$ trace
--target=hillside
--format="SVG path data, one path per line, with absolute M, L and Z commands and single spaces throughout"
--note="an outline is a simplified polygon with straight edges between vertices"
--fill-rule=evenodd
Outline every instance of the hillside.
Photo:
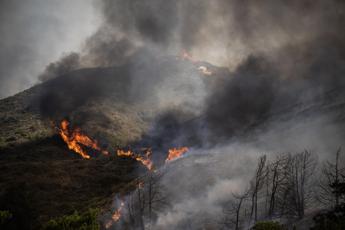
M 169 148 L 186 146 L 197 149 L 211 149 L 237 138 L 269 148 L 272 140 L 281 143 L 280 137 L 292 137 L 301 138 L 296 133 L 304 134 L 305 128 L 301 126 L 292 126 L 291 122 L 309 124 L 305 127 L 324 127 L 326 133 L 328 124 L 340 128 L 345 126 L 345 103 L 342 85 L 328 87 L 321 93 L 303 94 L 304 89 L 308 89 L 309 85 L 297 93 L 291 90 L 290 81 L 273 81 L 266 71 L 266 66 L 252 59 L 245 63 L 243 68 L 231 73 L 225 68 L 217 67 L 205 62 L 194 62 L 174 57 L 157 57 L 140 54 L 121 66 L 102 68 L 79 69 L 57 77 L 35 86 L 18 94 L 0 101 L 0 208 L 11 211 L 15 217 L 13 223 L 16 228 L 38 228 L 52 218 L 72 213 L 76 211 L 83 212 L 91 208 L 99 208 L 106 210 L 116 194 L 125 194 L 132 190 L 134 180 L 148 170 L 137 161 L 116 156 L 115 152 L 119 148 L 153 148 L 153 159 L 158 166 L 165 160 Z M 97 141 L 100 147 L 110 152 L 109 156 L 104 156 L 91 149 L 86 148 L 92 156 L 89 160 L 83 159 L 76 153 L 68 149 L 59 134 L 60 122 L 64 119 L 68 119 L 71 129 L 79 128 L 82 133 Z M 179 179 L 190 170 L 205 170 L 207 176 L 208 158 L 196 159 L 192 157 L 185 164 L 191 164 L 180 171 Z M 211 173 L 207 183 L 212 185 L 220 175 Z M 272 130 L 272 126 L 276 127 L 273 132 L 276 140 L 267 132 Z M 204 181 L 197 181 L 197 186 L 203 186 Z M 317 120 L 320 116 L 328 119 Z
M 37 228 L 52 218 L 72 213 L 76 211 L 83 212 L 91 208 L 107 208 L 113 198 L 114 194 L 124 193 L 131 189 L 131 182 L 146 169 L 134 160 L 119 158 L 113 154 L 116 147 L 124 147 L 131 143 L 138 142 L 148 129 L 153 117 L 152 109 L 141 103 L 138 103 L 128 95 L 128 87 L 130 79 L 127 66 L 120 67 L 85 69 L 77 70 L 35 86 L 18 94 L 0 101 L 0 208 L 6 210 L 10 210 L 15 217 L 13 220 L 14 228 Z M 110 157 L 102 156 L 88 160 L 83 159 L 74 152 L 69 150 L 58 133 L 61 120 L 67 118 L 71 123 L 72 127 L 78 127 L 91 138 L 97 140 L 101 146 L 112 153 Z M 193 65 L 185 63 L 183 68 L 190 70 L 195 69 Z M 196 68 L 194 73 L 199 74 Z

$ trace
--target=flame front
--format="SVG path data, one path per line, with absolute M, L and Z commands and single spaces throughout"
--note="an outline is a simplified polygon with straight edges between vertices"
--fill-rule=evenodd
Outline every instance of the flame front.
M 140 162 L 150 170 L 154 169 L 153 168 L 153 163 L 150 158 L 151 158 L 151 156 L 152 152 L 149 150 L 146 151 L 145 156 L 142 156 L 138 154 L 136 154 L 130 150 L 126 151 L 119 149 L 117 151 L 117 156 L 128 157 L 129 157 L 136 160 Z
M 116 210 L 112 216 L 112 220 L 115 222 L 116 222 L 120 219 L 122 214 L 121 213 L 124 206 L 124 202 L 121 202 L 121 203 L 120 207 Z
M 80 129 L 75 129 L 74 131 L 70 132 L 68 128 L 69 124 L 68 120 L 63 120 L 60 125 L 59 133 L 62 138 L 67 145 L 69 149 L 74 151 L 86 159 L 90 159 L 91 157 L 87 153 L 82 147 L 81 145 L 94 149 L 103 153 L 107 155 L 109 153 L 105 150 L 102 150 L 98 145 L 97 141 L 92 140 L 91 138 L 82 133 L 81 133 Z
M 180 157 L 182 156 L 189 150 L 188 147 L 182 147 L 178 148 L 173 148 L 168 150 L 168 156 L 166 160 L 166 162 L 168 162 L 175 159 Z
M 105 224 L 105 228 L 107 229 L 111 227 L 114 223 L 114 222 L 118 222 L 120 219 L 122 215 L 122 210 L 125 204 L 122 200 L 120 206 L 116 211 L 115 209 L 115 211 L 111 217 L 111 219 Z

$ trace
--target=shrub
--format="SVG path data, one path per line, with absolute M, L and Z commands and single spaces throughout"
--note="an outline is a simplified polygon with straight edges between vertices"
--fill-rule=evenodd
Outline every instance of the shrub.
M 261 222 L 257 222 L 252 229 L 255 230 L 283 230 L 282 224 L 281 226 L 278 222 L 270 221 L 259 221 Z
M 12 213 L 6 210 L 0 210 L 0 227 L 6 224 L 12 217 Z
M 43 229 L 48 230 L 99 230 L 100 226 L 97 220 L 98 210 L 96 209 L 91 209 L 88 211 L 81 215 L 76 212 L 74 214 L 70 215 L 63 216 L 55 219 L 51 219 L 51 220 L 47 222 Z

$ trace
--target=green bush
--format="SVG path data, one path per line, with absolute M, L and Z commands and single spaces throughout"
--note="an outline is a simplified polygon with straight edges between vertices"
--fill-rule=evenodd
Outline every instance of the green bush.
M 63 216 L 56 219 L 53 219 L 47 222 L 43 229 L 48 230 L 99 230 L 100 226 L 97 220 L 98 210 L 96 209 L 91 209 L 88 211 L 81 215 L 76 212 L 74 214 L 70 215 Z
M 255 230 L 283 230 L 282 224 L 281 226 L 278 222 L 270 221 L 259 221 L 261 222 L 257 222 L 252 229 Z
M 0 227 L 8 222 L 12 217 L 12 213 L 6 210 L 0 210 Z

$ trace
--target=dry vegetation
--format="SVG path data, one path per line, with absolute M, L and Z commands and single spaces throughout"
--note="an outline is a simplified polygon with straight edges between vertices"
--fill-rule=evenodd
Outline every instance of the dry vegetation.
M 36 87 L 0 101 L 0 204 L 1 210 L 9 210 L 13 217 L 10 222 L 12 229 L 23 229 L 38 228 L 52 218 L 71 214 L 77 211 L 81 214 L 90 208 L 103 207 L 110 202 L 114 193 L 125 192 L 130 188 L 129 184 L 135 178 L 138 171 L 138 163 L 129 159 L 120 159 L 116 157 L 99 158 L 88 160 L 81 159 L 73 152 L 69 151 L 58 135 L 54 126 L 54 122 L 41 116 L 38 109 L 29 105 L 39 91 L 40 85 Z M 104 140 L 107 148 L 111 149 L 117 146 L 121 146 L 139 139 L 146 128 L 145 114 L 130 106 L 124 107 L 115 100 L 108 99 L 101 102 L 93 101 L 77 109 L 69 117 L 77 121 L 80 116 L 88 120 L 80 127 L 93 138 Z M 73 125 L 79 125 L 76 121 Z

